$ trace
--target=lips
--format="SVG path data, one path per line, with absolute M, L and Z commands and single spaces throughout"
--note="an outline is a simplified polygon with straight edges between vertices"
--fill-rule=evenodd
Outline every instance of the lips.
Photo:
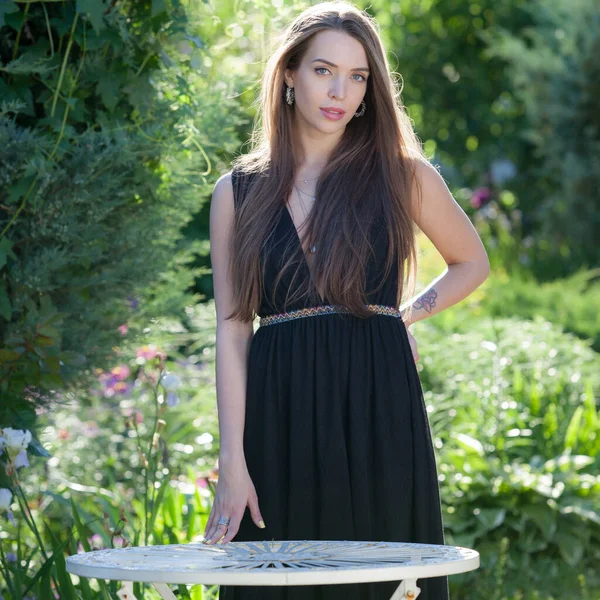
M 346 112 L 342 109 L 334 107 L 323 107 L 322 110 L 330 114 L 337 114 L 342 115 Z
M 320 111 L 325 119 L 332 121 L 337 121 L 343 119 L 345 112 L 341 109 L 335 109 L 332 107 L 328 107 L 326 108 L 320 108 Z

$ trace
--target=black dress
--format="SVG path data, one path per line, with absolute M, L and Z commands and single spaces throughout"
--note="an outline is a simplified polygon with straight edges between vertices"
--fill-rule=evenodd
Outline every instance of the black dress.
M 377 314 L 365 319 L 333 313 L 309 316 L 258 327 L 249 349 L 244 441 L 245 456 L 266 528 L 256 527 L 247 508 L 234 541 L 267 540 L 341 540 L 396 541 L 444 544 L 442 516 L 434 451 L 421 386 L 404 324 L 401 318 Z M 316 586 L 220 586 L 220 600 L 389 600 L 400 581 Z M 285 243 L 301 244 L 288 208 L 282 205 L 272 242 L 266 255 L 265 288 L 269 297 Z M 420 600 L 448 600 L 447 576 L 419 579 Z M 384 286 L 376 294 L 368 296 L 368 303 L 395 306 L 397 277 L 393 268 Z M 372 282 L 379 266 L 385 263 L 387 236 L 376 236 L 377 259 L 368 266 L 367 275 Z M 233 169 L 232 178 L 236 208 L 243 201 L 249 177 Z M 283 312 L 282 306 L 272 307 L 264 297 L 259 312 L 260 317 Z M 283 305 L 287 284 L 279 283 L 276 299 Z M 287 306 L 288 311 L 305 307 L 306 302 Z M 303 274 L 311 277 L 304 257 Z

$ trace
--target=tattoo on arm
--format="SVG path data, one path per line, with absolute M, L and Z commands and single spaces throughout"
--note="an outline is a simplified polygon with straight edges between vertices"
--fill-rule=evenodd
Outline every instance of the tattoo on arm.
M 429 314 L 435 305 L 435 300 L 439 294 L 435 291 L 432 287 L 417 299 L 413 305 L 414 309 L 418 309 L 422 308 L 426 310 Z

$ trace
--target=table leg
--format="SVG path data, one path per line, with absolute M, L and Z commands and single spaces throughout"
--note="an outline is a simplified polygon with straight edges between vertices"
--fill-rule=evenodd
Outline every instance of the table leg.
M 167 584 L 163 583 L 153 583 L 153 585 L 160 595 L 163 600 L 178 600 Z
M 417 585 L 417 579 L 404 579 L 389 600 L 416 600 L 420 593 L 421 589 Z
M 133 581 L 122 581 L 120 589 L 116 593 L 120 600 L 137 600 L 137 599 L 133 592 Z

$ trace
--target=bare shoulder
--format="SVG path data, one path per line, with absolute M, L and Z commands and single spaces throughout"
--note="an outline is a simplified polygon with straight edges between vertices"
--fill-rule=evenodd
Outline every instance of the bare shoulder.
M 453 196 L 443 177 L 436 167 L 423 158 L 413 159 L 414 175 L 411 187 L 411 203 L 412 217 L 417 226 L 433 243 L 448 265 L 460 262 L 477 262 L 489 269 L 489 264 L 483 244 L 469 218 Z
M 423 203 L 432 198 L 437 197 L 441 194 L 448 198 L 449 191 L 447 185 L 438 169 L 426 159 L 418 157 L 410 159 L 413 175 L 413 179 L 411 183 L 411 202 L 413 214 L 417 220 L 423 208 Z
M 228 197 L 233 201 L 233 193 L 232 170 L 219 177 L 215 184 L 213 191 L 213 201 L 221 198 Z

